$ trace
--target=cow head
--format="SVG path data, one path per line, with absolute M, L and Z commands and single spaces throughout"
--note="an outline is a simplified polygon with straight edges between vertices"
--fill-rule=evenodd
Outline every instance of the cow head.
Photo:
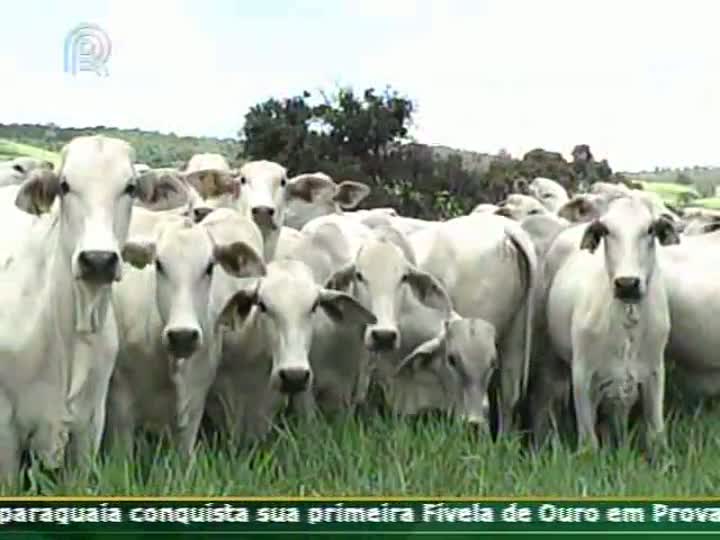
M 489 409 L 488 389 L 492 375 L 497 365 L 496 338 L 494 326 L 481 319 L 468 319 L 456 317 L 444 322 L 442 330 L 438 336 L 420 345 L 401 362 L 396 374 L 404 386 L 406 399 L 396 404 L 401 410 L 395 412 L 408 415 L 417 413 L 424 409 L 439 409 L 458 416 L 467 422 L 484 429 L 488 429 Z
M 299 230 L 304 224 L 317 217 L 337 213 L 355 208 L 370 192 L 370 188 L 363 184 L 351 181 L 344 181 L 336 185 L 331 178 L 323 173 L 300 174 L 289 181 L 285 225 Z
M 209 309 L 211 280 L 217 275 L 217 265 L 233 277 L 244 278 L 265 275 L 265 266 L 260 252 L 241 238 L 216 242 L 205 225 L 195 225 L 183 218 L 171 219 L 160 228 L 156 239 L 149 241 L 130 241 L 125 244 L 123 255 L 128 262 L 137 268 L 143 268 L 150 264 L 154 265 L 156 300 L 157 309 L 163 323 L 162 342 L 170 357 L 177 359 L 187 359 L 203 346 L 210 328 Z
M 257 325 L 261 325 L 272 360 L 270 383 L 273 388 L 283 393 L 292 394 L 307 390 L 313 382 L 309 356 L 313 333 L 313 319 L 318 311 L 323 311 L 334 324 L 364 325 L 371 324 L 377 319 L 348 294 L 319 287 L 314 281 L 311 271 L 304 263 L 294 260 L 270 262 L 266 276 L 246 286 L 234 294 L 222 311 L 221 322 L 233 328 L 241 328 L 251 316 Z
M 588 225 L 581 240 L 581 248 L 593 253 L 604 242 L 605 267 L 607 271 L 614 297 L 626 303 L 637 303 L 643 299 L 656 264 L 656 240 L 662 245 L 677 244 L 679 239 L 672 222 L 662 216 L 655 218 L 647 204 L 635 197 L 622 197 L 613 201 L 605 214 Z
M 328 281 L 327 286 L 343 290 L 352 290 L 352 294 L 377 317 L 377 322 L 367 327 L 365 333 L 365 346 L 372 351 L 398 350 L 401 340 L 398 321 L 405 294 L 412 293 L 425 305 L 447 313 L 451 312 L 451 302 L 446 291 L 438 280 L 431 275 L 418 269 L 414 263 L 414 255 L 411 248 L 402 234 L 391 227 L 382 227 L 373 230 L 373 236 L 361 247 L 354 262 L 337 271 Z

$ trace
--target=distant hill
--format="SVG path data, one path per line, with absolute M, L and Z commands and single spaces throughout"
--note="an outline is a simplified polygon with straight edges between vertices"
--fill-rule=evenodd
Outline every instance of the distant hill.
M 182 137 L 177 135 L 134 129 L 124 129 L 102 126 L 79 128 L 64 128 L 53 125 L 15 124 L 0 124 L 0 159 L 6 159 L 20 155 L 31 155 L 35 152 L 49 151 L 56 154 L 64 145 L 76 136 L 95 134 L 102 134 L 123 139 L 132 144 L 136 151 L 136 160 L 154 167 L 167 166 L 183 166 L 193 154 L 205 152 L 221 153 L 232 162 L 236 162 L 241 150 L 241 143 L 235 139 L 222 139 L 210 137 Z

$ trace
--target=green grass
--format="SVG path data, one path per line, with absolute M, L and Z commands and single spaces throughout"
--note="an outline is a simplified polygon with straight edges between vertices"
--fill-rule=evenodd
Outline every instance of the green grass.
M 50 161 L 57 166 L 59 161 L 59 154 L 31 145 L 19 143 L 4 139 L 0 139 L 0 160 L 8 160 L 17 157 L 30 157 Z
M 712 197 L 710 198 L 706 198 L 693 200 L 691 206 L 694 207 L 701 207 L 711 209 L 720 209 L 720 198 Z
M 683 200 L 692 200 L 700 198 L 700 194 L 691 186 L 683 185 L 675 183 L 656 182 L 640 181 L 645 191 L 653 192 L 659 195 L 665 203 L 676 205 Z
M 535 455 L 528 452 L 516 436 L 494 443 L 451 421 L 438 419 L 419 422 L 374 418 L 337 418 L 301 428 L 279 428 L 268 443 L 241 453 L 200 445 L 192 468 L 171 451 L 148 447 L 139 461 L 116 456 L 98 461 L 91 471 L 70 470 L 53 479 L 33 469 L 28 494 L 42 495 L 165 496 L 475 496 L 716 496 L 720 475 L 720 415 L 710 410 L 697 415 L 689 412 L 672 413 L 668 426 L 670 451 L 655 466 L 648 463 L 638 449 L 629 445 L 615 450 L 602 450 L 593 455 L 580 454 L 558 443 Z

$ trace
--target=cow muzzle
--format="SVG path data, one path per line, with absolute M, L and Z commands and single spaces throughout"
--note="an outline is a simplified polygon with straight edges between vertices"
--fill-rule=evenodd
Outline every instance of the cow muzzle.
M 367 348 L 372 351 L 377 352 L 382 352 L 396 350 L 399 348 L 399 334 L 397 330 L 393 328 L 387 328 L 375 327 L 373 328 L 368 328 L 365 339 Z
M 614 279 L 614 294 L 615 298 L 627 303 L 638 303 L 642 298 L 641 280 L 637 277 L 619 277 Z
M 277 228 L 274 221 L 274 217 L 276 212 L 275 208 L 268 206 L 256 206 L 251 209 L 252 218 L 259 227 L 267 229 L 273 229 Z
M 102 284 L 108 284 L 115 280 L 118 273 L 118 269 L 120 262 L 120 257 L 116 251 L 86 250 L 79 252 L 77 260 L 80 273 L 80 278 L 86 281 Z
M 199 330 L 194 328 L 173 328 L 165 330 L 164 337 L 164 344 L 169 354 L 175 358 L 190 358 L 197 350 L 201 343 L 201 335 Z
M 309 369 L 303 368 L 287 368 L 278 370 L 277 375 L 277 386 L 279 391 L 285 394 L 293 394 L 305 391 L 309 388 L 311 379 L 311 373 Z

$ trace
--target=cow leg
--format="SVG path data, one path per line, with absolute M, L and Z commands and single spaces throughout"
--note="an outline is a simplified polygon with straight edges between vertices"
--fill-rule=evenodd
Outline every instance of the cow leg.
M 20 443 L 20 439 L 14 423 L 14 409 L 11 402 L 8 397 L 4 392 L 0 391 L 0 482 L 5 485 L 10 486 L 16 486 L 19 479 L 22 449 Z
M 555 399 L 554 385 L 557 383 L 551 379 L 550 375 L 544 367 L 536 371 L 535 375 L 536 377 L 529 391 L 529 413 L 530 429 L 532 434 L 533 444 L 537 450 L 546 444 L 551 433 L 553 425 L 553 406 Z
M 524 354 L 525 348 L 525 334 L 524 330 L 525 324 L 525 308 L 518 310 L 513 319 L 511 326 L 502 339 L 501 347 L 499 347 L 500 369 L 500 390 L 498 428 L 498 436 L 509 433 L 513 427 L 514 413 L 515 407 L 521 396 L 521 386 L 525 370 Z
M 46 469 L 53 470 L 60 469 L 63 465 L 67 454 L 69 458 L 71 454 L 71 445 L 75 434 L 70 431 L 66 422 L 62 419 L 55 419 L 53 420 L 46 420 L 41 423 L 32 435 L 30 439 L 29 446 L 32 452 Z
M 306 389 L 307 390 L 293 394 L 290 398 L 291 405 L 290 406 L 292 411 L 296 414 L 304 421 L 312 421 L 316 419 L 318 414 L 317 404 L 314 397 L 313 388 Z
M 578 437 L 578 447 L 582 450 L 588 447 L 594 450 L 598 449 L 598 440 L 595 432 L 596 422 L 596 412 L 595 407 L 592 401 L 590 379 L 587 373 L 581 368 L 578 365 L 577 359 L 574 359 L 572 372 L 573 390 L 573 397 L 576 414 Z
M 664 449 L 666 443 L 665 434 L 664 411 L 665 370 L 661 355 L 660 361 L 655 364 L 656 366 L 646 381 L 641 387 L 641 396 L 643 408 L 643 413 L 645 421 L 645 444 L 647 453 L 651 460 L 657 459 L 658 452 Z
M 175 433 L 178 449 L 182 456 L 187 459 L 192 458 L 194 449 L 203 415 L 204 409 L 202 405 L 193 404 L 188 411 L 184 419 L 185 423 L 177 428 Z
M 122 378 L 116 372 L 111 379 L 107 400 L 106 411 L 106 419 L 103 444 L 110 451 L 118 451 L 124 456 L 132 456 L 133 448 L 135 426 L 135 420 L 133 412 L 133 398 L 131 390 Z

